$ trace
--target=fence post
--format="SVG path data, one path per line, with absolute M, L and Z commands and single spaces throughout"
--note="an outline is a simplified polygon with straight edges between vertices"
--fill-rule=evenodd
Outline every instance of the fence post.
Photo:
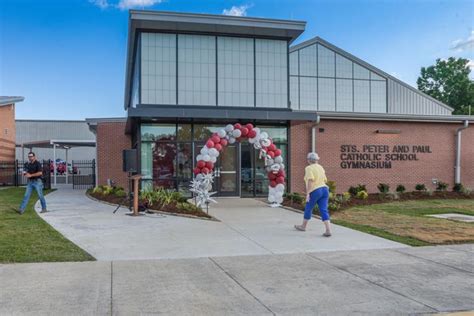
M 91 187 L 95 188 L 96 184 L 96 168 L 95 159 L 93 159 L 92 162 L 92 182 L 93 186 Z
M 14 186 L 17 187 L 18 185 L 18 160 L 15 160 L 14 163 L 14 177 L 13 182 L 14 180 Z

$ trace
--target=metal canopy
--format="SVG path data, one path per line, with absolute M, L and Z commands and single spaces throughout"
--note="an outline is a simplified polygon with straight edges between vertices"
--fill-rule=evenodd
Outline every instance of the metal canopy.
M 58 148 L 69 149 L 75 147 L 95 147 L 97 142 L 90 140 L 62 140 L 50 139 L 52 140 L 33 141 L 20 144 L 16 144 L 16 147 L 37 148 L 50 148 L 54 147 Z

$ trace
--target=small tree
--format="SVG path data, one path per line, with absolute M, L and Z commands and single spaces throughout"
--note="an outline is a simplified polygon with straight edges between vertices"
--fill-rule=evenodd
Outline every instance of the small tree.
M 390 187 L 389 184 L 383 183 L 379 183 L 377 187 L 380 192 L 381 193 L 385 194 L 389 192 Z
M 418 191 L 426 191 L 426 187 L 425 184 L 416 184 L 415 189 Z
M 400 184 L 396 187 L 396 192 L 401 193 L 399 194 L 403 194 L 406 190 L 405 186 Z

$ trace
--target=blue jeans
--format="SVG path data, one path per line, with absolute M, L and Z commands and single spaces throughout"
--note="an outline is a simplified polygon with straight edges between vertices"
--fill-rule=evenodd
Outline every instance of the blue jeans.
M 43 183 L 41 179 L 37 179 L 35 180 L 28 180 L 24 197 L 20 206 L 20 212 L 22 213 L 24 212 L 27 205 L 31 196 L 33 189 L 35 189 L 38 195 L 41 204 L 42 210 L 46 210 L 46 202 L 43 193 Z
M 322 221 L 325 221 L 330 219 L 328 211 L 329 191 L 327 187 L 322 187 L 314 190 L 310 193 L 310 200 L 306 204 L 304 212 L 304 219 L 309 220 L 312 216 L 312 211 L 317 203 Z

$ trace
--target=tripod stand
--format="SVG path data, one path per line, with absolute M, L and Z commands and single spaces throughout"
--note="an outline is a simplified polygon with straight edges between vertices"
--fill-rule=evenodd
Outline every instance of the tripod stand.
M 128 201 L 128 208 L 130 212 L 132 212 L 132 208 L 134 196 L 132 189 L 132 181 L 131 179 L 132 173 L 130 170 L 128 173 L 128 192 L 127 196 L 123 198 L 123 199 L 116 208 L 113 212 L 114 215 L 118 210 L 121 207 Z

